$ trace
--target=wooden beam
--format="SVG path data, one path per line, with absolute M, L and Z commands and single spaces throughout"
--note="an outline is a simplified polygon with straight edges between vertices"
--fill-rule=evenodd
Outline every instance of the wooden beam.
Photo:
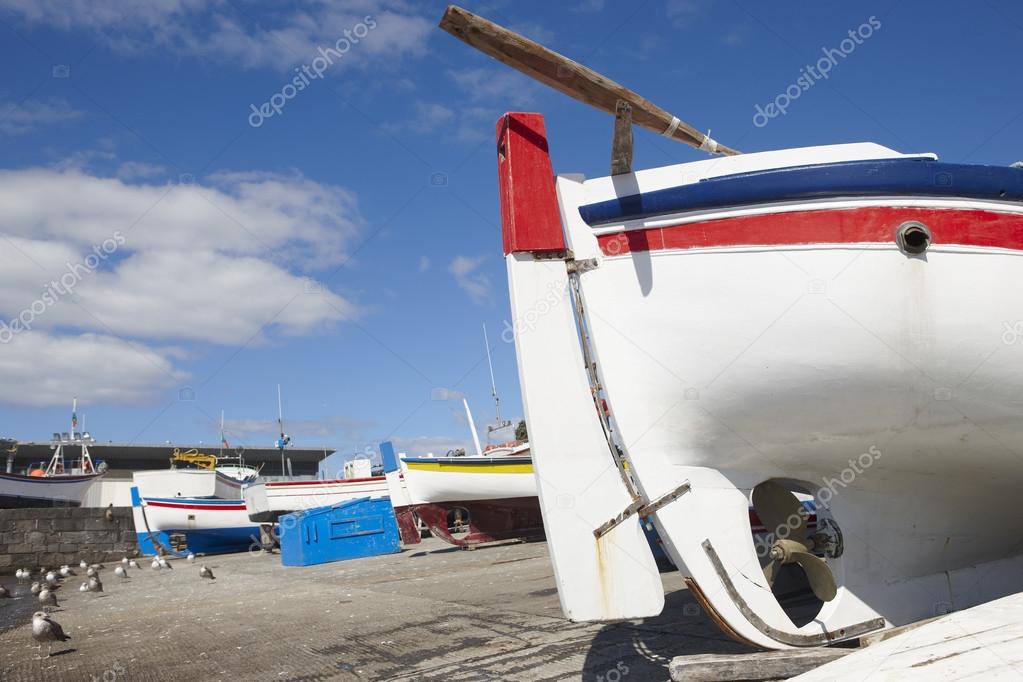
M 440 23 L 440 28 L 488 55 L 560 92 L 613 115 L 616 111 L 618 101 L 623 100 L 631 106 L 634 124 L 654 132 L 712 153 L 731 155 L 740 153 L 716 142 L 690 125 L 632 91 L 588 68 L 535 42 L 457 6 L 448 7 Z
M 619 100 L 616 106 L 616 111 L 612 147 L 610 172 L 611 176 L 630 173 L 632 165 L 633 152 L 632 111 L 631 105 L 623 100 Z
M 675 657 L 669 664 L 669 672 L 672 680 L 691 682 L 713 682 L 737 680 L 757 681 L 786 679 L 800 675 L 851 653 L 858 649 L 828 648 L 811 648 L 809 649 L 759 652 L 747 654 L 706 654 Z

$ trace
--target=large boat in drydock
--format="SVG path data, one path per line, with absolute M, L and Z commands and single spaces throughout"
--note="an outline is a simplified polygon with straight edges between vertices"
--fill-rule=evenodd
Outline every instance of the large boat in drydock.
M 906 154 L 871 143 L 820 146 L 740 155 L 630 91 L 551 51 L 458 8 L 449 8 L 441 27 L 474 46 L 553 87 L 617 115 L 610 177 L 554 176 L 543 117 L 536 113 L 506 113 L 497 124 L 498 167 L 504 242 L 522 391 L 546 532 L 563 610 L 574 621 L 653 617 L 664 608 L 663 585 L 637 519 L 650 519 L 689 588 L 715 622 L 739 641 L 774 649 L 823 645 L 933 616 L 938 608 L 960 609 L 1018 591 L 1023 565 L 1017 497 L 1023 481 L 1017 446 L 1023 439 L 1018 403 L 1023 377 L 1023 347 L 1002 344 L 1006 321 L 1019 319 L 1023 276 L 1023 168 L 941 163 L 934 154 Z M 724 157 L 632 172 L 632 123 Z M 776 578 L 785 571 L 803 576 L 819 601 L 810 617 L 797 619 L 779 601 Z M 758 553 L 750 528 L 750 503 L 773 536 L 766 550 Z M 813 496 L 819 527 L 810 530 L 796 493 Z
M 79 507 L 90 485 L 104 474 L 105 466 L 100 460 L 94 463 L 89 452 L 88 445 L 94 441 L 90 433 L 73 431 L 65 433 L 54 433 L 51 443 L 53 454 L 49 461 L 29 464 L 22 474 L 14 471 L 14 463 L 17 451 L 17 441 L 7 439 L 1 442 L 7 456 L 8 470 L 0 474 L 0 508 L 55 507 L 62 506 Z M 65 448 L 78 449 L 78 456 L 75 460 L 65 456 Z
M 170 469 L 138 472 L 133 473 L 132 504 L 137 538 L 142 554 L 155 554 L 162 550 L 166 552 L 220 553 L 242 551 L 262 545 L 259 525 L 250 521 L 250 511 L 242 495 L 243 486 L 256 480 L 259 470 L 245 465 L 240 457 L 219 457 L 191 451 L 182 453 L 175 449 Z
M 403 470 L 414 512 L 429 528 L 434 535 L 452 544 L 466 546 L 502 540 L 543 536 L 543 526 L 529 442 L 513 442 L 489 447 L 475 455 L 411 457 L 403 457 Z

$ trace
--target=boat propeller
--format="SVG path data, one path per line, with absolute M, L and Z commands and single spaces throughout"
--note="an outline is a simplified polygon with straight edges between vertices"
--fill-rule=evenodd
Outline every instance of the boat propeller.
M 809 515 L 793 493 L 774 481 L 766 481 L 753 488 L 752 495 L 753 507 L 764 526 L 772 535 L 773 541 L 768 555 L 770 560 L 763 570 L 769 585 L 773 585 L 781 565 L 796 564 L 803 570 L 813 592 L 821 601 L 828 602 L 835 598 L 837 591 L 834 575 L 826 562 L 814 554 L 815 550 L 823 553 L 830 544 L 829 539 L 819 533 L 807 538 L 807 522 Z

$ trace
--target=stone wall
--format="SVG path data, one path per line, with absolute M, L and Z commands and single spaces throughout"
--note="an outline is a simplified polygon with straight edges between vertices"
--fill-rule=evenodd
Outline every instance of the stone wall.
M 82 558 L 89 562 L 114 561 L 131 554 L 137 549 L 136 537 L 131 507 L 113 508 L 114 519 L 110 522 L 105 518 L 106 508 L 46 508 L 0 509 L 0 574 L 13 574 L 17 568 L 58 567 L 64 564 L 77 565 Z

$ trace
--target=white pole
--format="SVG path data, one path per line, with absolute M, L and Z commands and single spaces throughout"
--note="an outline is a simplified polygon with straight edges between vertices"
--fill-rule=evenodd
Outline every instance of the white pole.
M 482 450 L 476 427 L 467 400 L 463 397 L 463 402 L 474 443 L 476 451 L 476 454 L 482 456 Z

